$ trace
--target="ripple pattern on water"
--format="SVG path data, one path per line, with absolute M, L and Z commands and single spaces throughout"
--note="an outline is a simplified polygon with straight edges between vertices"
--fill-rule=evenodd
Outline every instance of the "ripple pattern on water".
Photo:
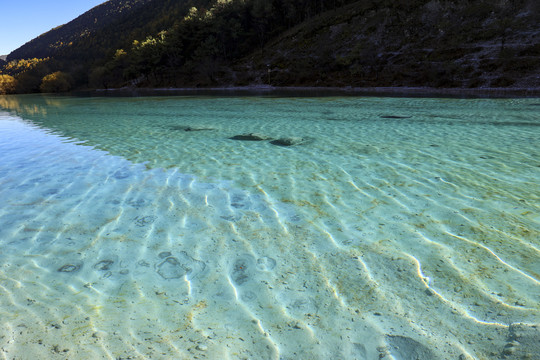
M 0 114 L 0 246 L 0 305 L 2 357 L 39 356 L 45 352 L 52 357 L 89 358 L 327 358 L 375 359 L 384 358 L 518 358 L 536 354 L 537 325 L 540 320 L 540 207 L 537 118 L 527 99 L 509 100 L 394 99 L 376 98 L 140 98 L 136 99 L 9 97 L 0 104 L 13 112 Z M 231 136 L 256 133 L 267 139 L 295 138 L 310 139 L 291 146 L 274 146 L 268 141 L 233 141 Z

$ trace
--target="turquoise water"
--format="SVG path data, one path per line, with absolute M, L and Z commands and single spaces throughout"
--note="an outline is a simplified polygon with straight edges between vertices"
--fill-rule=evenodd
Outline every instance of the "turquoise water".
M 425 98 L 221 96 L 119 97 L 54 97 L 36 96 L 0 96 L 0 358 L 144 359 L 540 359 L 540 99 L 429 99 Z M 235 140 L 230 138 L 254 133 L 260 141 Z

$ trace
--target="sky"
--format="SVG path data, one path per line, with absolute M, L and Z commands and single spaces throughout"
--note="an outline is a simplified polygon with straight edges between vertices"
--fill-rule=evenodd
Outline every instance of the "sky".
M 0 0 L 0 55 L 6 55 L 36 37 L 58 26 L 68 22 L 94 7 L 106 1 L 104 0 Z

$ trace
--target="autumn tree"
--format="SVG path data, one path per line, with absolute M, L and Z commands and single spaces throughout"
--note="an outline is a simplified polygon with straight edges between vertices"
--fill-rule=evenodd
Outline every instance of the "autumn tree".
M 40 86 L 40 90 L 45 93 L 60 92 L 68 92 L 71 88 L 71 80 L 70 76 L 63 72 L 57 71 L 44 77 Z
M 16 82 L 15 78 L 9 75 L 1 75 L 0 73 L 0 95 L 10 94 L 15 92 L 16 88 Z

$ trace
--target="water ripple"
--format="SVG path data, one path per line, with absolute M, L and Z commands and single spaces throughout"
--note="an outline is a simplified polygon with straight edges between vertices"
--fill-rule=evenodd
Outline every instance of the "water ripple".
M 532 326 L 539 321 L 539 214 L 537 130 L 526 107 L 527 99 L 511 101 L 481 100 L 349 98 L 316 99 L 218 98 L 87 99 L 85 103 L 73 98 L 57 99 L 26 97 L 20 103 L 0 101 L 28 120 L 0 114 L 0 189 L 0 243 L 0 315 L 5 321 L 0 334 L 5 340 L 3 357 L 21 355 L 84 358 L 344 358 L 373 359 L 425 354 L 434 359 L 491 358 L 503 355 L 516 322 Z M 298 137 L 311 141 L 278 148 L 268 141 L 246 142 L 230 141 L 231 136 L 257 132 L 271 139 Z M 534 348 L 525 341 L 518 351 L 520 356 Z

